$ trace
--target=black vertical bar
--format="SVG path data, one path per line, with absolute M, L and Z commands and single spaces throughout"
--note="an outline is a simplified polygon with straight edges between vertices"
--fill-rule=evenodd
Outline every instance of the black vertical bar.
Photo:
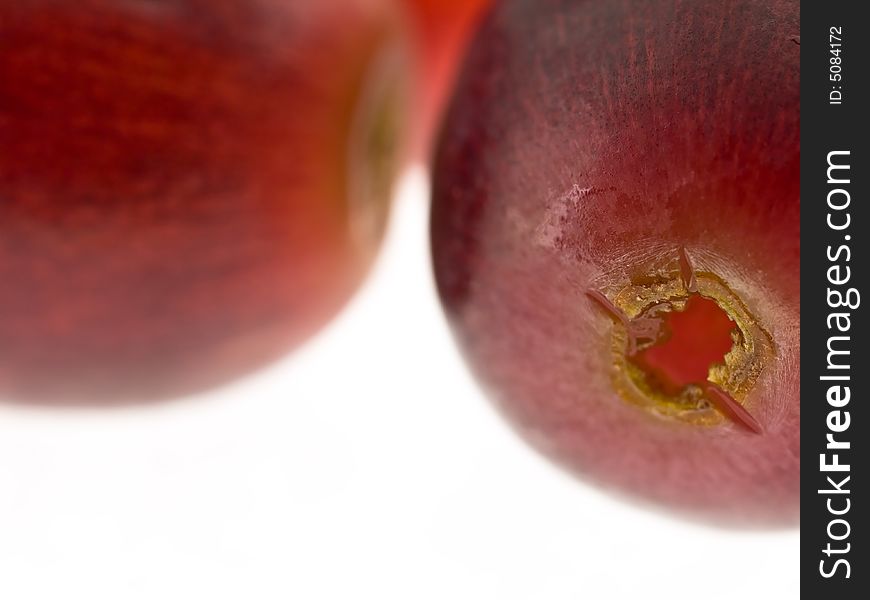
M 868 252 L 870 184 L 867 114 L 870 109 L 867 81 L 870 71 L 870 23 L 861 16 L 863 1 L 804 1 L 801 7 L 801 263 L 802 410 L 801 453 L 801 586 L 807 597 L 840 599 L 866 598 L 870 568 L 868 559 L 867 502 L 868 473 L 866 467 L 870 433 L 868 413 L 870 370 L 865 347 L 869 342 L 864 294 L 870 260 Z

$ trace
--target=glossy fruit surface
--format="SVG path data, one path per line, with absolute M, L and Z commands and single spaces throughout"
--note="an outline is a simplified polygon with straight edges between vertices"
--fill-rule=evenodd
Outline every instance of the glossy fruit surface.
M 442 300 L 462 350 L 493 400 L 530 443 L 574 472 L 636 498 L 720 522 L 794 525 L 799 511 L 800 388 L 799 100 L 799 5 L 791 0 L 662 1 L 618 0 L 610 2 L 508 0 L 499 4 L 474 41 L 447 118 L 435 164 L 432 236 L 435 271 Z
M 396 162 L 396 138 L 405 81 L 403 55 L 391 4 L 378 0 L 0 0 L 0 398 L 64 401 L 122 401 L 176 395 L 214 385 L 278 357 L 314 332 L 349 296 L 370 264 L 382 233 Z
M 415 38 L 420 65 L 417 95 L 419 108 L 416 112 L 415 153 L 423 159 L 428 160 L 434 134 L 453 85 L 468 43 L 484 13 L 493 0 L 400 0 L 406 9 L 412 27 L 416 33 Z

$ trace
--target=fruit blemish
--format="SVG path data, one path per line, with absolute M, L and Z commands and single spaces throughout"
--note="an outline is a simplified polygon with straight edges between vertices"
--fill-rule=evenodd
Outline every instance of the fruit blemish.
M 681 247 L 678 253 L 678 269 L 633 281 L 612 300 L 596 289 L 587 293 L 614 321 L 612 348 L 614 360 L 614 384 L 622 397 L 659 415 L 698 425 L 714 426 L 726 419 L 755 434 L 763 433 L 762 426 L 746 405 L 751 388 L 774 353 L 772 340 L 729 287 L 712 273 L 696 272 L 688 253 Z

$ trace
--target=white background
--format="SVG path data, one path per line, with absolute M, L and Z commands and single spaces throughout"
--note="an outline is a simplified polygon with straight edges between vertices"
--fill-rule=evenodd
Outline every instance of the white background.
M 418 170 L 406 178 L 385 249 L 372 277 L 344 313 L 302 350 L 271 368 L 209 395 L 148 408 L 62 413 L 0 405 L 0 599 L 177 600 L 211 599 L 542 600 L 648 598 L 689 599 L 791 599 L 799 597 L 799 531 L 757 532 L 720 530 L 630 504 L 568 477 L 527 449 L 491 409 L 464 369 L 439 309 L 429 268 L 425 175 Z

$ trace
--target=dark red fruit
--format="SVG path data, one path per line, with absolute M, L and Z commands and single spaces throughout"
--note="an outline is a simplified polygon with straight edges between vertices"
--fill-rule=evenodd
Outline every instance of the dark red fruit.
M 800 426 L 799 331 L 799 5 L 791 0 L 608 1 L 508 0 L 497 5 L 473 43 L 444 127 L 434 170 L 433 253 L 440 294 L 457 337 L 474 370 L 501 409 L 532 444 L 573 471 L 637 497 L 720 520 L 774 524 L 795 524 L 799 509 Z
M 381 237 L 396 160 L 395 136 L 403 82 L 401 58 L 392 4 L 382 0 L 0 0 L 0 397 L 57 400 L 123 400 L 180 394 L 217 384 L 280 355 L 311 334 L 339 308 L 364 275 Z

